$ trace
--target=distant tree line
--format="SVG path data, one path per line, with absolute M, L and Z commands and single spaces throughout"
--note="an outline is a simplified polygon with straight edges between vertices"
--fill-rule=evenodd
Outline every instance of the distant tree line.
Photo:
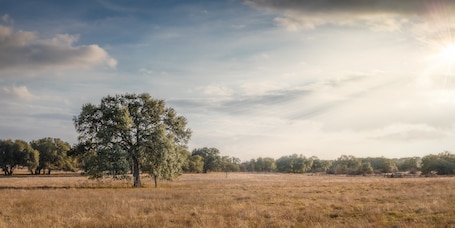
M 76 171 L 76 167 L 77 161 L 72 157 L 67 154 L 71 149 L 70 144 L 57 138 L 51 138 L 50 137 L 28 142 L 21 140 L 0 140 L 0 166 L 5 175 L 9 176 L 13 175 L 14 171 L 17 167 L 26 167 L 31 174 L 50 174 L 52 170 Z
M 177 167 L 181 172 L 192 173 L 225 172 L 268 172 L 291 173 L 316 173 L 358 175 L 363 175 L 402 172 L 408 172 L 413 174 L 420 172 L 425 175 L 433 173 L 440 175 L 455 175 L 455 155 L 448 152 L 433 154 L 422 157 L 414 157 L 395 159 L 380 157 L 357 158 L 351 155 L 343 155 L 334 160 L 324 160 L 314 156 L 310 157 L 294 154 L 281 157 L 277 159 L 269 157 L 261 157 L 247 161 L 241 162 L 239 158 L 227 156 L 222 156 L 217 148 L 198 148 L 190 152 L 183 147 L 178 150 L 179 156 Z M 52 170 L 76 171 L 79 167 L 83 169 L 93 161 L 80 159 L 78 151 L 80 144 L 72 146 L 58 138 L 47 137 L 29 142 L 22 140 L 0 140 L 0 166 L 5 176 L 11 176 L 17 167 L 26 167 L 31 174 L 50 174 Z M 99 162 L 109 166 L 112 171 L 112 177 L 120 169 L 130 172 L 131 168 L 128 162 L 122 165 L 117 164 L 121 160 L 110 159 Z
M 431 154 L 422 158 L 418 157 L 413 157 L 393 159 L 382 157 L 376 157 L 358 158 L 351 155 L 343 155 L 334 160 L 324 160 L 314 156 L 310 157 L 306 157 L 302 155 L 294 154 L 281 157 L 277 159 L 266 157 L 261 157 L 243 162 L 236 158 L 225 156 L 220 156 L 219 150 L 215 148 L 203 148 L 194 150 L 191 154 L 187 151 L 186 160 L 182 169 L 186 172 L 201 173 L 225 171 L 226 172 L 233 172 L 237 171 L 246 172 L 268 172 L 291 173 L 320 173 L 340 175 L 365 175 L 404 172 L 415 174 L 419 172 L 425 175 L 431 174 L 446 175 L 455 175 L 455 155 L 448 152 L 444 152 L 436 155 Z
M 357 158 L 351 155 L 343 155 L 334 160 L 326 160 L 320 159 L 316 156 L 308 157 L 301 155 L 294 154 L 287 156 L 283 156 L 275 160 L 269 157 L 265 158 L 260 157 L 241 164 L 243 171 L 252 172 L 270 172 L 293 173 L 321 173 L 332 174 L 363 175 L 385 173 L 391 173 L 399 171 L 414 173 L 421 170 L 421 158 L 414 158 L 390 159 L 383 157 L 377 157 Z
M 224 156 L 220 156 L 220 151 L 216 148 L 209 148 L 205 147 L 203 148 L 194 149 L 191 153 L 186 151 L 184 155 L 185 159 L 182 168 L 184 172 L 193 173 L 223 172 L 236 172 L 240 171 L 240 167 L 241 163 L 240 159 L 234 157 Z
M 178 161 L 174 165 L 168 164 L 167 167 L 174 167 L 176 173 L 244 172 L 267 172 L 290 173 L 320 173 L 340 175 L 364 175 L 403 172 L 414 174 L 420 172 L 425 175 L 433 174 L 442 175 L 455 175 L 455 155 L 447 151 L 437 154 L 432 154 L 422 157 L 413 157 L 394 159 L 379 157 L 358 158 L 351 155 L 343 155 L 334 160 L 328 160 L 320 159 L 316 156 L 308 157 L 296 154 L 284 156 L 277 159 L 269 157 L 261 157 L 242 162 L 238 157 L 222 156 L 217 148 L 197 148 L 190 153 L 184 146 L 177 150 Z M 0 140 L 0 166 L 5 176 L 11 176 L 18 167 L 26 167 L 31 174 L 51 174 L 51 170 L 76 171 L 81 168 L 89 175 L 91 164 L 86 164 L 94 161 L 80 158 L 81 143 L 73 146 L 57 138 L 48 137 L 28 142 L 21 140 Z M 98 161 L 98 165 L 103 164 L 112 171 L 111 176 L 115 178 L 115 172 L 131 173 L 132 165 L 125 161 L 111 158 Z

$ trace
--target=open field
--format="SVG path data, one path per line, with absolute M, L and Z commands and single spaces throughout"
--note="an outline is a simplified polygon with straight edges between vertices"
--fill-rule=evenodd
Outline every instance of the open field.
M 233 173 L 226 176 L 222 172 L 213 174 L 185 174 L 179 180 L 172 182 L 162 182 L 158 188 L 153 188 L 150 178 L 142 180 L 148 185 L 137 190 L 130 187 L 131 183 L 119 181 L 115 182 L 106 181 L 102 183 L 78 176 L 26 176 L 6 177 L 0 178 L 0 194 L 1 200 L 0 227 L 455 227 L 455 177 L 437 178 L 398 178 L 290 175 L 284 174 L 259 174 Z

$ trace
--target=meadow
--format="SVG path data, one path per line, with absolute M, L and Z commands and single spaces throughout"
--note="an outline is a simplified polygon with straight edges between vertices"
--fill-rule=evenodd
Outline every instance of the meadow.
M 175 181 L 160 183 L 158 188 L 153 188 L 152 179 L 144 177 L 143 181 L 146 185 L 142 188 L 132 188 L 130 182 L 105 180 L 101 181 L 89 180 L 76 174 L 41 176 L 18 175 L 0 178 L 0 227 L 455 227 L 455 177 L 415 178 L 354 177 L 348 176 L 315 176 L 296 174 L 251 173 L 211 173 L 209 174 L 185 174 Z

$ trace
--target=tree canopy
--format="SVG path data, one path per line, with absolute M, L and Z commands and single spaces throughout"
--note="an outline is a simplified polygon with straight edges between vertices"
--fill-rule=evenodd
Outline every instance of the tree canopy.
M 203 173 L 206 173 L 212 171 L 218 171 L 221 167 L 221 160 L 220 151 L 216 148 L 209 148 L 206 147 L 202 148 L 198 148 L 193 150 L 192 152 L 192 156 L 196 156 L 198 155 L 202 157 L 203 159 Z
M 281 172 L 292 173 L 304 173 L 310 170 L 313 164 L 313 160 L 309 159 L 302 155 L 292 154 L 294 155 L 287 156 L 283 156 L 276 160 L 276 164 L 277 170 Z
M 453 175 L 455 172 L 455 155 L 450 153 L 446 151 L 447 152 L 443 152 L 436 155 L 431 154 L 424 157 L 422 159 L 421 171 L 425 174 L 429 174 L 432 172 L 438 173 L 436 174 L 441 175 Z
M 29 143 L 22 140 L 14 140 L 16 141 L 8 140 L 0 140 L 0 165 L 5 175 L 9 176 L 13 175 L 13 173 L 17 166 L 27 166 L 30 171 L 34 170 L 38 166 L 39 160 L 39 152 L 32 148 Z
M 37 140 L 35 140 L 30 143 L 33 148 L 39 151 L 39 164 L 35 170 L 35 174 L 40 174 L 42 170 L 44 174 L 45 170 L 47 170 L 47 174 L 51 174 L 51 170 L 55 170 L 76 171 L 74 159 L 67 155 L 67 152 L 70 151 L 71 147 L 69 143 L 65 142 L 58 138 L 52 138 L 48 137 Z
M 83 159 L 85 171 L 92 177 L 97 178 L 109 175 L 115 177 L 124 178 L 128 172 L 132 170 L 134 182 L 133 187 L 141 186 L 140 172 L 146 171 L 155 179 L 170 179 L 181 171 L 181 164 L 180 151 L 185 149 L 192 132 L 186 126 L 188 121 L 182 116 L 178 116 L 174 109 L 166 107 L 163 100 L 154 99 L 148 94 L 128 94 L 103 97 L 99 105 L 89 104 L 82 105 L 81 113 L 73 119 L 76 129 L 79 134 L 78 154 Z

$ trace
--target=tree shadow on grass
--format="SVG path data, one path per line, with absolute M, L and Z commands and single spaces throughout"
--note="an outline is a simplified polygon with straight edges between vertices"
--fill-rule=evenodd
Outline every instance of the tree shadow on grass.
M 69 189 L 134 189 L 134 187 L 130 186 L 47 186 L 46 185 L 42 186 L 0 186 L 0 191 L 3 190 L 50 190 Z
M 60 189 L 67 189 L 78 188 L 78 187 L 60 186 L 32 186 L 28 187 L 22 186 L 0 186 L 0 190 L 39 190 Z
M 3 190 L 46 190 L 69 189 L 125 189 L 132 188 L 131 183 L 118 183 L 120 182 L 114 184 L 101 181 L 93 183 L 79 183 L 75 182 L 71 183 L 71 179 L 68 183 L 54 184 L 49 184 L 45 182 L 52 182 L 53 177 L 59 182 L 58 178 L 63 178 L 68 179 L 84 177 L 85 176 L 78 173 L 64 173 L 62 174 L 43 175 L 21 174 L 10 176 L 6 176 L 0 175 L 0 191 Z M 30 184 L 25 183 L 21 183 L 16 185 L 11 183 L 2 185 L 2 180 L 6 180 L 8 179 L 15 180 L 13 179 L 22 180 L 26 180 L 27 183 L 30 179 Z M 44 180 L 39 182 L 39 179 Z M 45 183 L 38 183 L 43 182 Z
M 0 175 L 0 179 L 13 178 L 49 178 L 68 177 L 83 177 L 84 175 L 78 172 L 73 172 L 75 173 L 70 172 L 72 173 L 65 173 L 47 174 L 15 174 L 10 176 L 4 175 Z

